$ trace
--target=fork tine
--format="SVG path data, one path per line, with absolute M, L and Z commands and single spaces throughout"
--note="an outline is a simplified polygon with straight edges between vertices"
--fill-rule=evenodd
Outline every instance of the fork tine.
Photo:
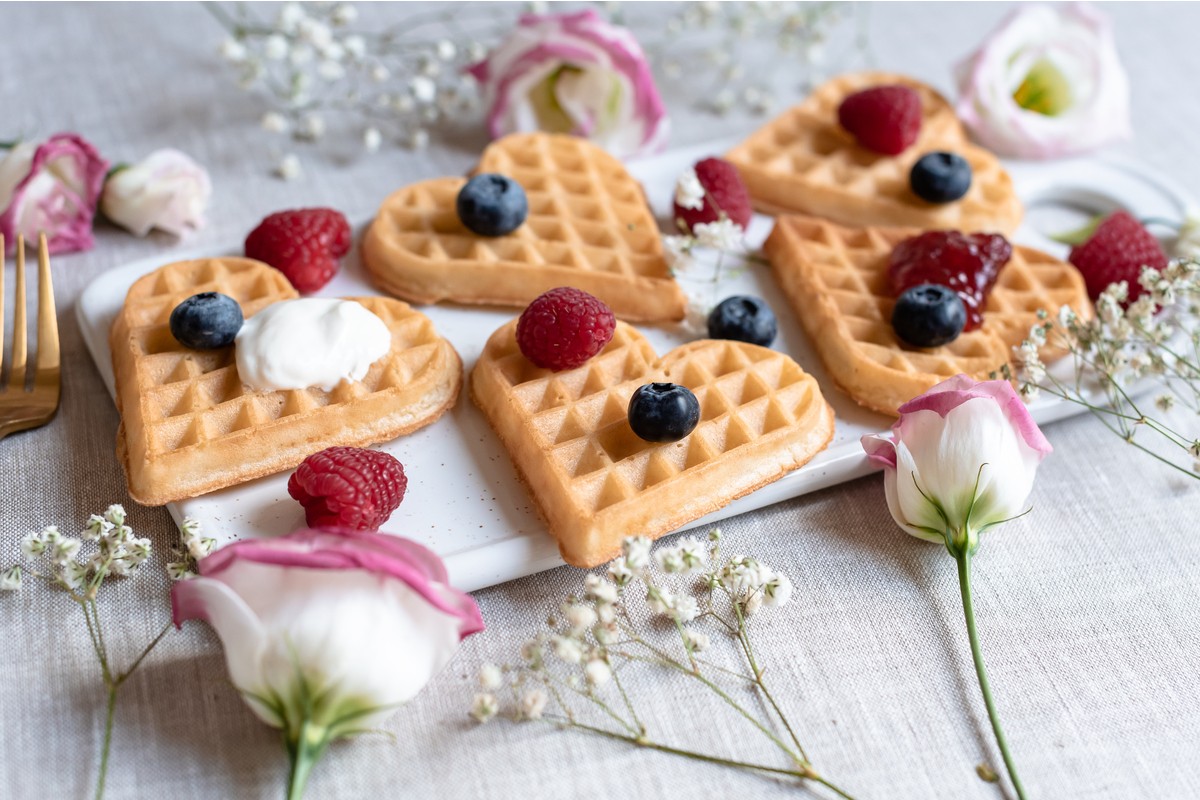
M 46 235 L 39 232 L 38 253 L 39 267 L 38 271 L 39 287 L 38 326 L 38 337 L 36 367 L 38 371 L 58 368 L 60 363 L 60 351 L 55 302 Z
M 17 252 L 14 306 L 14 322 L 12 356 L 9 381 L 10 388 L 23 389 L 25 383 L 27 348 L 27 328 L 25 302 L 25 244 L 23 235 L 17 234 Z

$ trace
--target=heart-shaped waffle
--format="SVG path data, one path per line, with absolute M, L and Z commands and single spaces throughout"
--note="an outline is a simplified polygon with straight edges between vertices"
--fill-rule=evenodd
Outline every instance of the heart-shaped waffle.
M 896 299 L 888 292 L 887 265 L 895 244 L 920 232 L 911 228 L 849 228 L 811 217 L 780 216 L 764 246 L 776 277 L 833 379 L 862 406 L 895 416 L 899 406 L 947 378 L 962 372 L 983 380 L 1009 360 L 1012 348 L 1028 337 L 1041 309 L 1053 315 L 1065 304 L 1087 319 L 1093 313 L 1082 278 L 1073 266 L 1031 248 L 1014 245 L 1012 258 L 1002 269 L 985 307 L 983 325 L 942 347 L 921 350 L 900 343 L 890 322 Z M 1042 357 L 1049 361 L 1062 353 L 1043 347 Z
M 522 185 L 529 201 L 529 217 L 514 233 L 498 237 L 482 237 L 465 228 L 456 214 L 456 197 L 465 179 L 441 177 L 399 189 L 384 201 L 362 244 L 362 259 L 375 284 L 387 292 L 419 304 L 443 301 L 523 307 L 543 292 L 561 286 L 574 286 L 603 299 L 619 318 L 637 321 L 679 320 L 685 315 L 686 297 L 670 275 L 655 219 L 640 187 L 618 160 L 585 140 L 571 136 L 534 133 L 505 136 L 485 149 L 476 171 L 508 175 Z
M 802 213 L 823 217 L 843 224 L 904 226 L 1012 233 L 1019 225 L 1023 212 L 1009 176 L 992 153 L 970 143 L 965 130 L 950 104 L 930 86 L 903 76 L 875 71 L 842 75 L 822 85 L 811 96 L 760 129 L 726 156 L 738 169 L 758 210 L 770 214 Z M 850 94 L 873 86 L 899 84 L 913 88 L 921 99 L 923 118 L 918 140 L 898 156 L 884 155 L 862 147 L 838 123 L 838 106 Z M 933 205 L 917 197 L 910 188 L 909 174 L 917 159 L 932 151 L 951 151 L 965 158 L 972 168 L 971 188 L 961 200 Z
M 292 468 L 310 454 L 333 445 L 363 446 L 389 440 L 432 423 L 457 400 L 462 378 L 462 363 L 453 347 L 436 333 L 430 320 L 399 300 L 377 297 L 353 298 L 379 317 L 392 332 L 392 351 L 374 363 L 362 381 L 343 381 L 331 390 L 253 391 L 239 380 L 233 346 L 211 350 L 189 350 L 172 337 L 168 323 L 171 311 L 188 296 L 213 290 L 237 299 L 247 318 L 274 302 L 298 297 L 283 274 L 261 262 L 242 258 L 216 258 L 172 263 L 135 281 L 110 332 L 117 404 L 123 419 L 117 435 L 117 454 L 125 467 L 130 495 L 141 504 L 161 505 Z
M 493 333 L 471 374 L 471 394 L 510 453 L 519 474 L 528 485 L 567 563 L 582 567 L 596 566 L 617 556 L 623 537 L 635 535 L 662 536 L 800 467 L 828 445 L 834 432 L 833 414 L 814 379 L 782 352 L 728 340 L 701 340 L 678 347 L 660 359 L 638 330 L 619 321 L 613 338 L 602 352 L 577 369 L 556 372 L 536 367 L 518 350 L 514 320 Z M 637 438 L 627 421 L 630 396 L 639 386 L 654 381 L 678 383 L 694 391 L 702 412 L 698 426 L 679 442 L 656 444 Z

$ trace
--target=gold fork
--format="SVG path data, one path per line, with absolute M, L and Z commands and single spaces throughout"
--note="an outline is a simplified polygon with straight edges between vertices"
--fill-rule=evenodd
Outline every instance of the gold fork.
M 25 243 L 23 234 L 17 236 L 13 339 L 7 387 L 0 387 L 0 440 L 15 432 L 42 426 L 54 417 L 60 401 L 60 347 L 46 235 L 40 233 L 38 247 L 38 328 L 37 355 L 32 383 L 27 382 L 27 328 L 25 302 Z M 5 248 L 4 236 L 0 234 L 0 370 L 4 364 L 4 289 L 3 272 Z

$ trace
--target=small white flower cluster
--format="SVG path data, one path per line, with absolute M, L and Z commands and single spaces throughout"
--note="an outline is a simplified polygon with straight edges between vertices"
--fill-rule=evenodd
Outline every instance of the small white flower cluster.
M 168 575 L 174 580 L 180 580 L 192 577 L 195 573 L 196 563 L 211 553 L 216 545 L 216 540 L 211 537 L 205 537 L 201 535 L 200 524 L 192 518 L 185 518 L 180 527 L 181 548 L 173 549 L 172 554 L 175 559 L 167 564 Z
M 475 109 L 478 102 L 476 87 L 463 68 L 485 56 L 485 47 L 474 39 L 459 44 L 449 39 L 406 35 L 402 22 L 385 32 L 348 30 L 359 16 L 352 3 L 281 3 L 273 21 L 255 19 L 244 3 L 205 5 L 229 33 L 218 49 L 221 57 L 237 71 L 242 89 L 265 94 L 274 106 L 261 117 L 262 129 L 305 142 L 318 142 L 326 136 L 330 119 L 359 123 L 362 146 L 367 153 L 377 152 L 387 137 L 412 149 L 423 149 L 429 141 L 428 126 Z M 298 179 L 304 171 L 296 153 L 283 153 L 275 168 L 275 174 L 287 180 Z M 444 23 L 458 16 L 453 11 L 442 14 Z
M 536 635 L 521 647 L 519 666 L 502 668 L 486 663 L 479 672 L 480 691 L 474 698 L 470 714 L 481 723 L 489 720 L 501 710 L 495 693 L 504 686 L 506 673 L 513 677 L 509 684 L 517 700 L 515 711 L 517 719 L 540 719 L 556 682 L 599 703 L 596 692 L 614 678 L 614 658 L 625 657 L 624 647 L 643 643 L 628 604 L 630 593 L 625 591 L 636 582 L 644 589 L 645 606 L 651 617 L 671 620 L 689 659 L 711 647 L 710 635 L 691 625 L 713 611 L 713 593 L 721 592 L 740 609 L 739 622 L 723 624 L 745 627 L 745 617 L 764 606 L 784 606 L 793 593 L 791 580 L 751 557 L 737 556 L 716 567 L 722 532 L 713 528 L 705 541 L 692 535 L 654 550 L 648 537 L 628 537 L 623 541 L 621 556 L 609 564 L 606 575 L 588 574 L 580 594 L 570 596 L 548 622 L 550 630 Z M 690 586 L 672 586 L 681 580 L 691 577 Z M 563 666 L 569 671 L 566 679 L 558 675 Z
M 1135 423 L 1150 422 L 1124 389 L 1147 378 L 1162 385 L 1154 401 L 1159 411 L 1169 412 L 1180 402 L 1200 414 L 1200 309 L 1200 262 L 1190 259 L 1172 261 L 1164 271 L 1144 266 L 1139 276 L 1141 296 L 1129 303 L 1129 286 L 1123 281 L 1108 286 L 1095 301 L 1096 316 L 1086 319 L 1064 305 L 1053 318 L 1044 311 L 1026 339 L 1014 349 L 1017 371 L 1001 370 L 1004 377 L 1016 380 L 1022 396 L 1031 402 L 1043 391 L 1092 407 L 1083 390 L 1095 384 L 1106 399 L 1117 430 L 1127 440 L 1133 439 Z M 1076 375 L 1067 380 L 1059 380 L 1049 373 L 1039 353 L 1047 344 L 1072 354 Z M 1152 427 L 1168 434 L 1168 439 L 1190 451 L 1196 435 L 1181 437 L 1157 422 Z M 1194 455 L 1193 473 L 1200 473 L 1200 455 Z
M 772 76 L 796 73 L 811 74 L 814 66 L 823 58 L 823 45 L 840 14 L 837 4 L 790 2 L 742 3 L 694 2 L 681 4 L 681 10 L 666 22 L 666 44 L 648 51 L 660 74 L 673 84 L 671 95 L 694 93 L 695 75 L 717 75 L 717 86 L 706 81 L 695 105 L 722 116 L 738 110 L 761 116 L 776 106 L 775 87 L 769 80 Z M 754 47 L 744 46 L 747 41 L 753 41 Z M 736 52 L 743 56 L 740 60 L 733 57 Z M 635 30 L 643 27 L 633 23 Z
M 25 572 L 43 577 L 73 592 L 92 590 L 109 575 L 126 576 L 134 573 L 151 555 L 150 539 L 135 537 L 126 522 L 126 512 L 120 504 L 109 505 L 103 514 L 92 514 L 78 536 L 66 536 L 54 525 L 26 534 L 21 541 L 22 555 L 35 564 L 28 567 L 13 566 L 0 575 L 0 589 L 12 591 L 20 590 Z M 94 552 L 85 555 L 85 545 Z

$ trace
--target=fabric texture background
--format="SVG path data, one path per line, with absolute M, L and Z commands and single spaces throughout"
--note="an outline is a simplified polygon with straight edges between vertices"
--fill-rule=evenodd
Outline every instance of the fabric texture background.
M 1200 796 L 1200 703 L 1193 680 L 1200 657 L 1200 488 L 1126 447 L 1089 416 L 1048 427 L 1055 452 L 1041 468 L 1030 514 L 986 536 L 976 562 L 977 613 L 994 689 L 1024 782 L 1036 798 L 1184 800 Z M 729 550 L 755 554 L 792 577 L 797 589 L 790 605 L 755 622 L 762 661 L 818 769 L 860 798 L 994 800 L 1002 793 L 976 776 L 976 763 L 1000 765 L 971 666 L 952 561 L 942 549 L 904 536 L 888 516 L 880 479 L 874 476 L 737 518 L 723 525 Z M 421 156 L 393 147 L 366 159 L 353 147 L 304 153 L 306 178 L 289 184 L 266 175 L 283 142 L 258 129 L 263 103 L 237 90 L 215 51 L 223 33 L 197 4 L 0 5 L 0 95 L 6 100 L 0 139 L 79 130 L 115 161 L 138 159 L 156 147 L 177 146 L 209 168 L 216 188 L 208 226 L 186 244 L 217 247 L 238 241 L 263 215 L 283 207 L 332 204 L 354 219 L 370 214 L 388 191 L 415 179 L 464 172 L 485 142 L 481 124 L 438 134 Z M 334 746 L 310 781 L 311 798 L 412 797 L 784 797 L 799 791 L 787 782 L 726 770 L 538 724 L 476 726 L 466 717 L 480 663 L 515 661 L 517 648 L 584 576 L 563 568 L 476 593 L 489 630 L 469 640 L 454 663 L 376 736 Z M 133 529 L 152 538 L 160 554 L 138 579 L 106 585 L 102 604 L 113 652 L 131 658 L 169 618 L 161 557 L 177 537 L 166 511 L 138 507 L 128 499 L 112 445 L 119 418 L 81 341 L 73 306 L 83 287 L 107 269 L 153 254 L 171 261 L 174 242 L 158 234 L 142 241 L 101 224 L 94 251 L 54 259 L 64 357 L 64 401 L 53 425 L 0 442 L 0 472 L 7 493 L 0 516 L 0 565 L 14 561 L 24 531 L 55 522 L 68 532 L 113 501 L 126 504 Z M 170 634 L 121 692 L 108 798 L 275 798 L 282 794 L 286 764 L 277 734 L 252 717 L 226 679 L 218 642 L 205 625 Z M 30 580 L 22 593 L 0 597 L 0 797 L 85 797 L 91 791 L 102 733 L 103 695 L 80 614 L 68 600 Z M 1195 140 L 1200 114 L 1192 80 L 1200 73 L 1200 7 L 1193 5 L 1107 4 L 1132 81 L 1136 140 L 1118 148 L 1200 190 Z M 1007 5 L 965 4 L 857 6 L 875 66 L 913 74 L 949 91 L 952 67 L 1008 10 Z M 779 764 L 770 747 L 720 705 L 683 684 L 643 672 L 630 689 L 657 739 Z M 676 146 L 752 131 L 760 119 L 707 116 L 669 98 Z M 397 20 L 408 10 L 391 6 L 371 12 Z M 826 69 L 839 69 L 839 54 L 831 47 Z

